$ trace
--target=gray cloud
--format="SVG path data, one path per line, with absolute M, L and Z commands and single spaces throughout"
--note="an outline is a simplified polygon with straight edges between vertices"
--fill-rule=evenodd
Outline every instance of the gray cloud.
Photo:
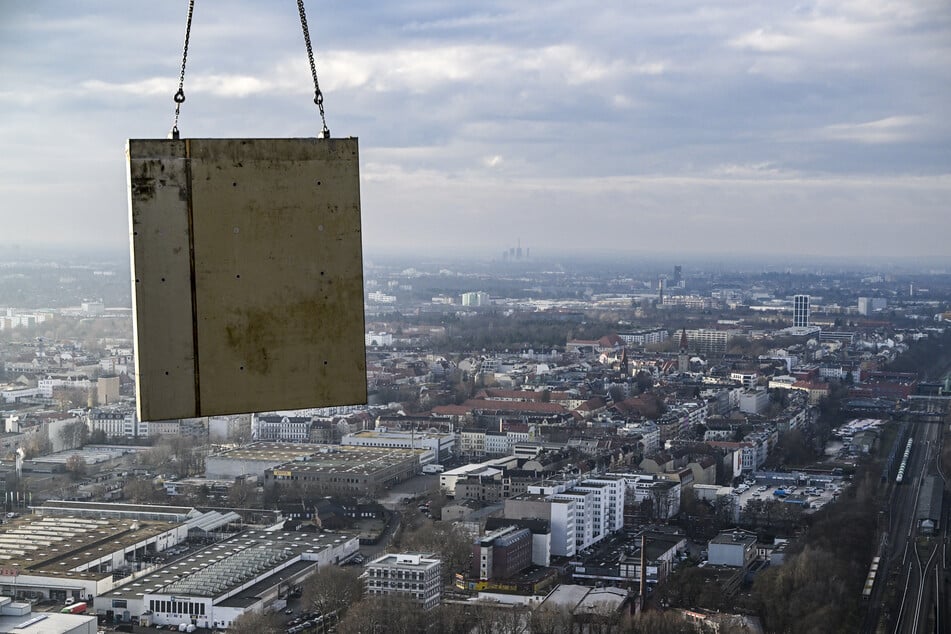
M 951 235 L 951 214 L 946 213 L 951 165 L 951 126 L 944 115 L 951 101 L 951 9 L 941 1 L 808 1 L 782 10 L 760 3 L 628 2 L 454 3 L 420 1 L 307 4 L 331 131 L 361 137 L 366 248 L 439 244 L 494 253 L 517 235 L 550 251 L 565 247 L 824 253 L 946 254 L 941 236 Z M 127 137 L 163 137 L 171 124 L 185 10 L 185 3 L 4 3 L 0 8 L 0 103 L 5 115 L 0 121 L 0 218 L 5 240 L 123 244 L 127 239 L 123 144 Z M 313 136 L 320 128 L 294 4 L 197 0 L 181 127 L 186 136 Z

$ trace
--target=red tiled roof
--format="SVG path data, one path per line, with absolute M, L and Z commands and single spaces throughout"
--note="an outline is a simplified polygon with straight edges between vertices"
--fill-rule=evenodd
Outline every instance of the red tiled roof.
M 600 397 L 593 397 L 585 402 L 575 409 L 575 411 L 582 412 L 590 411 L 594 411 L 603 408 L 606 404 L 604 400 Z
M 482 410 L 508 412 L 521 412 L 551 414 L 562 414 L 567 412 L 561 404 L 555 403 L 516 401 L 508 401 L 477 399 L 469 399 L 461 405 L 455 406 L 439 406 L 433 409 L 433 413 L 439 415 L 461 415 L 477 410 Z
M 472 410 L 464 405 L 444 405 L 435 407 L 432 410 L 432 414 L 446 416 L 461 416 L 467 414 Z

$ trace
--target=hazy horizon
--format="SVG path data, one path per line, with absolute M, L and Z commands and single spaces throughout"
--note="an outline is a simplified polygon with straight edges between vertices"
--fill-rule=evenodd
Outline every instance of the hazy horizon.
M 750 253 L 655 252 L 572 248 L 531 250 L 532 255 L 521 260 L 503 260 L 501 251 L 464 250 L 450 247 L 440 250 L 428 249 L 424 252 L 408 247 L 402 250 L 396 248 L 382 249 L 363 246 L 364 266 L 401 264 L 410 267 L 432 267 L 440 265 L 477 265 L 517 271 L 521 268 L 535 268 L 546 265 L 580 263 L 591 266 L 601 265 L 608 266 L 642 267 L 667 272 L 675 265 L 701 270 L 723 267 L 740 271 L 793 271 L 799 273 L 826 273 L 840 271 L 871 271 L 931 274 L 948 274 L 951 270 L 951 254 L 944 256 L 869 256 L 825 255 L 803 258 L 788 254 Z M 84 262 L 130 264 L 129 245 L 91 244 L 11 243 L 0 240 L 0 262 L 19 261 L 50 261 L 79 259 Z

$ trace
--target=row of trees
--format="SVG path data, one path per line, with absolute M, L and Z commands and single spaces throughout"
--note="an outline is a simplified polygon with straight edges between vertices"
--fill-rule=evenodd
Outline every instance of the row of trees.
M 753 586 L 752 599 L 768 631 L 799 633 L 823 631 L 833 632 L 858 631 L 861 624 L 861 591 L 869 565 L 877 544 L 875 539 L 877 504 L 876 468 L 865 468 L 836 504 L 828 505 L 814 516 L 813 524 L 803 538 L 794 543 L 783 565 L 771 568 L 757 576 Z
M 130 502 L 141 504 L 167 504 L 171 502 L 171 498 L 163 487 L 157 487 L 152 477 L 131 476 L 125 479 L 123 487 L 123 499 Z M 254 509 L 261 508 L 262 504 L 261 496 L 256 486 L 245 481 L 238 481 L 228 491 L 226 499 L 217 505 L 246 509 Z M 212 502 L 210 489 L 205 485 L 196 489 L 192 494 L 183 498 L 179 497 L 177 503 L 185 503 L 203 506 Z
M 636 617 L 630 616 L 627 610 L 612 610 L 576 617 L 563 607 L 543 607 L 531 610 L 524 606 L 507 606 L 486 603 L 466 604 L 446 603 L 430 611 L 421 611 L 416 604 L 398 596 L 365 596 L 363 582 L 355 568 L 327 566 L 306 581 L 302 592 L 302 610 L 319 612 L 336 622 L 336 631 L 343 634 L 416 634 L 429 632 L 435 634 L 673 634 L 683 632 L 684 618 L 676 613 L 646 612 Z M 282 615 L 248 613 L 235 621 L 230 631 L 240 634 L 283 634 Z
M 541 320 L 529 313 L 506 314 L 492 312 L 459 319 L 447 319 L 445 324 L 446 336 L 432 343 L 437 350 L 451 351 L 464 350 L 485 350 L 489 351 L 516 350 L 522 348 L 532 348 L 536 350 L 544 350 L 558 347 L 563 348 L 569 335 L 570 325 L 554 320 Z
M 910 342 L 908 350 L 899 356 L 889 364 L 889 370 L 899 372 L 917 372 L 921 378 L 931 380 L 941 380 L 951 369 L 951 329 L 946 329 L 943 333 L 931 332 L 927 338 Z
M 461 634 L 680 634 L 686 631 L 684 617 L 675 612 L 645 611 L 633 617 L 627 609 L 616 611 L 609 609 L 591 614 L 574 615 L 565 607 L 540 607 L 533 609 L 520 605 L 503 605 L 486 603 L 464 604 L 445 604 L 429 612 L 423 612 L 396 597 L 371 597 L 359 602 L 359 609 L 351 609 L 336 629 L 342 634 L 416 634 L 420 633 Z
M 58 342 L 77 342 L 82 350 L 91 354 L 102 354 L 106 351 L 102 343 L 107 340 L 128 340 L 132 331 L 132 316 L 87 317 L 81 318 L 57 316 L 30 327 L 22 327 L 0 331 L 0 342 L 30 342 L 38 338 Z
M 731 599 L 725 596 L 719 584 L 707 574 L 707 571 L 696 566 L 684 566 L 677 569 L 666 579 L 664 583 L 660 584 L 650 599 L 654 602 L 666 606 L 678 606 L 691 609 L 699 608 L 716 611 L 721 610 L 729 610 L 733 608 Z
M 204 450 L 196 446 L 194 439 L 181 436 L 169 436 L 171 437 L 153 438 L 152 446 L 146 451 L 137 455 L 137 460 L 140 465 L 158 472 L 166 472 L 171 471 L 175 476 L 183 478 L 202 473 L 204 469 Z

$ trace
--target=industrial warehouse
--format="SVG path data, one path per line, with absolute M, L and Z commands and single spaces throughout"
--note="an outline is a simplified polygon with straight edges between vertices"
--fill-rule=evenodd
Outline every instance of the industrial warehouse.
M 299 584 L 320 567 L 339 563 L 354 555 L 359 547 L 359 539 L 354 535 L 335 533 L 303 533 L 265 530 L 248 530 L 143 575 L 137 575 L 134 580 L 99 597 L 97 607 L 123 620 L 137 615 L 141 624 L 171 625 L 188 623 L 207 628 L 226 628 L 246 611 L 260 612 L 265 606 L 278 599 L 281 589 Z
M 277 599 L 281 589 L 300 583 L 320 566 L 336 564 L 355 555 L 360 543 L 355 534 L 336 532 L 287 532 L 277 529 L 236 530 L 240 519 L 235 513 L 201 512 L 193 508 L 119 504 L 52 501 L 35 508 L 33 515 L 13 519 L 0 526 L 0 591 L 3 595 L 35 601 L 84 602 L 111 621 L 138 621 L 143 624 L 170 625 L 188 624 L 211 628 L 226 628 L 245 611 L 259 611 Z
M 415 476 L 421 470 L 421 465 L 434 460 L 433 450 L 392 448 L 340 446 L 297 443 L 280 443 L 258 442 L 211 456 L 206 459 L 206 477 L 210 480 L 232 480 L 239 477 L 253 476 L 262 480 L 266 491 L 270 493 L 276 484 L 305 487 L 316 494 L 370 495 Z
M 53 517 L 33 515 L 13 520 L 0 526 L 0 582 L 3 595 L 64 601 L 68 598 L 83 601 L 109 591 L 134 569 L 135 563 L 184 541 L 188 533 L 188 525 L 183 523 L 126 519 L 97 519 L 82 517 Z

